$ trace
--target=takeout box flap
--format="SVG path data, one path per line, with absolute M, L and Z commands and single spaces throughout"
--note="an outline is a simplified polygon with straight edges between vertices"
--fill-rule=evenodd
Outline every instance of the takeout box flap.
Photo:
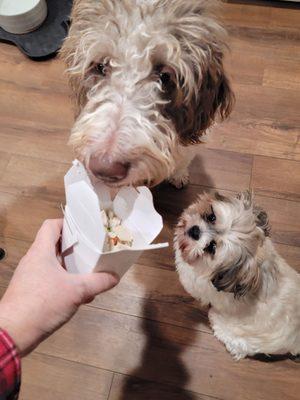
M 72 161 L 72 166 L 64 176 L 64 180 L 65 188 L 67 188 L 74 183 L 82 181 L 84 181 L 88 184 L 92 190 L 94 188 L 93 187 L 86 171 L 82 164 L 77 160 Z
M 75 245 L 78 241 L 78 240 L 75 227 L 74 227 L 73 223 L 70 219 L 67 212 L 67 205 L 64 211 L 63 209 L 64 215 L 63 227 L 62 244 L 62 253 L 63 253 Z
M 125 187 L 120 189 L 113 202 L 114 211 L 122 220 L 124 226 L 130 230 L 133 236 L 133 248 L 146 248 L 157 236 L 160 232 L 163 226 L 163 222 L 162 218 L 155 209 L 153 203 L 153 197 L 151 191 L 146 187 L 139 187 L 136 189 L 132 187 Z
M 98 203 L 98 198 L 95 192 L 83 180 L 72 184 L 68 187 L 66 189 L 67 202 L 68 208 L 78 234 L 86 238 L 86 240 L 90 242 L 92 246 L 98 249 L 102 249 L 106 236 L 106 232 L 101 219 L 100 210 Z
M 98 249 L 102 249 L 105 242 L 106 232 L 101 219 L 99 201 L 98 197 L 94 190 L 93 186 L 83 165 L 77 160 L 75 160 L 72 167 L 65 176 L 65 184 L 66 200 L 69 219 L 72 219 L 73 225 L 73 229 L 82 236 L 84 236 L 87 241 L 91 243 L 91 247 Z

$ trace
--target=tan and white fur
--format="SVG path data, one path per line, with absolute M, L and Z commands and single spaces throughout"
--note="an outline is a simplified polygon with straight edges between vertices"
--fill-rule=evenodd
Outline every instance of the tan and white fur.
M 96 178 L 103 180 L 110 186 L 137 185 L 143 183 L 154 186 L 167 178 L 176 186 L 180 187 L 188 182 L 188 166 L 197 151 L 197 146 L 205 132 L 219 116 L 224 119 L 230 113 L 234 98 L 223 65 L 224 52 L 226 47 L 226 33 L 216 20 L 214 12 L 217 1 L 207 0 L 75 0 L 71 17 L 71 27 L 60 54 L 65 62 L 76 105 L 76 120 L 69 140 L 75 151 L 76 155 Z
M 268 215 L 261 209 L 253 205 L 253 199 L 250 191 L 234 197 L 225 197 L 217 193 L 213 195 L 204 194 L 184 212 L 179 221 L 175 235 L 176 267 L 185 290 L 204 305 L 210 305 L 209 318 L 215 336 L 224 343 L 228 351 L 237 359 L 261 353 L 270 355 L 290 353 L 297 356 L 300 352 L 300 275 L 285 262 L 276 251 L 269 237 Z

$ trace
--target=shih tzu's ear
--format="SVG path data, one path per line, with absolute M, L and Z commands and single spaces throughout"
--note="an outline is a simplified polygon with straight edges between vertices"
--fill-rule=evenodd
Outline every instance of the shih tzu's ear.
M 246 191 L 238 193 L 236 197 L 236 198 L 242 202 L 245 209 L 245 210 L 249 210 L 253 205 L 254 197 L 253 191 L 251 190 L 246 190 Z
M 270 234 L 270 230 L 269 219 L 267 214 L 265 210 L 259 206 L 255 205 L 254 204 L 254 194 L 252 190 L 248 190 L 239 194 L 238 193 L 237 198 L 242 201 L 246 210 L 250 209 L 252 206 L 254 217 L 255 215 L 255 222 L 258 228 L 260 228 L 263 232 L 265 236 L 269 236 Z
M 258 228 L 260 228 L 263 232 L 265 236 L 270 236 L 270 233 L 271 229 L 269 223 L 269 219 L 267 214 L 265 210 L 261 208 L 261 207 L 254 204 L 254 195 L 253 191 L 249 190 L 237 194 L 239 195 L 235 196 L 242 202 L 245 209 L 246 210 L 253 209 L 253 213 L 255 217 L 255 222 Z
M 221 291 L 233 293 L 235 298 L 239 298 L 244 296 L 247 294 L 253 294 L 257 292 L 261 284 L 261 277 L 259 268 L 256 261 L 252 256 L 248 255 L 249 256 L 242 256 L 235 265 L 229 266 L 222 266 L 215 271 L 211 278 L 211 281 L 214 287 L 219 291 Z
M 264 209 L 263 209 L 259 206 L 255 205 L 253 209 L 253 212 L 256 218 L 256 224 L 263 232 L 266 237 L 270 236 L 271 231 L 271 227 L 270 227 L 268 215 Z
M 231 203 L 231 199 L 222 194 L 218 192 L 214 192 L 214 197 L 216 201 L 218 201 L 226 203 Z

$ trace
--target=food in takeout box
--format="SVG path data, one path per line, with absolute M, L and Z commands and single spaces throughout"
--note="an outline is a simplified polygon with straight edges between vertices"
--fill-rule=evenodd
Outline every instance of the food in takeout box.
M 107 232 L 107 237 L 105 242 L 105 246 L 104 251 L 115 251 L 128 248 L 128 247 L 132 247 L 133 242 L 133 238 L 129 230 L 122 224 L 122 220 L 116 216 L 112 210 L 107 210 L 109 211 L 102 210 L 101 215 L 104 226 Z
M 103 271 L 116 273 L 121 277 L 137 260 L 143 251 L 167 247 L 168 243 L 151 244 L 160 232 L 163 226 L 162 218 L 155 209 L 151 192 L 147 187 L 143 186 L 137 188 L 129 187 L 122 187 L 112 199 L 109 187 L 100 182 L 93 185 L 84 167 L 79 161 L 75 160 L 72 167 L 65 176 L 66 204 L 64 210 L 64 219 L 62 239 L 62 249 L 64 262 L 68 272 L 79 273 Z

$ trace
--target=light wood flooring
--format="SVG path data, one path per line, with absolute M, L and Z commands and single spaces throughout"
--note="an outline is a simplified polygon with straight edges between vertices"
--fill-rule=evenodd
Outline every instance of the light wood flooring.
M 92 304 L 83 307 L 69 323 L 45 342 L 32 354 L 23 360 L 22 400 L 295 400 L 300 398 L 300 365 L 290 360 L 269 363 L 247 359 L 236 363 L 215 338 L 207 324 L 206 316 L 181 287 L 176 276 L 171 248 L 145 254 L 114 290 L 98 297 Z M 251 187 L 255 190 L 257 201 L 268 211 L 272 225 L 273 238 L 280 253 L 300 272 L 300 30 L 300 10 L 289 6 L 282 8 L 273 2 L 245 2 L 225 3 L 222 19 L 229 30 L 231 50 L 226 62 L 237 98 L 235 110 L 227 122 L 215 127 L 198 160 L 193 164 L 191 184 L 180 192 L 166 185 L 155 190 L 156 205 L 165 218 L 165 226 L 160 239 L 172 241 L 172 230 L 179 212 L 201 192 L 213 188 L 230 193 Z M 0 262 L 0 288 L 3 293 L 19 260 L 31 243 L 40 224 L 46 218 L 61 216 L 60 204 L 64 202 L 63 177 L 73 157 L 66 144 L 73 118 L 68 89 L 61 62 L 57 59 L 40 63 L 29 61 L 13 46 L 0 43 L 0 246 L 7 250 L 7 258 Z

